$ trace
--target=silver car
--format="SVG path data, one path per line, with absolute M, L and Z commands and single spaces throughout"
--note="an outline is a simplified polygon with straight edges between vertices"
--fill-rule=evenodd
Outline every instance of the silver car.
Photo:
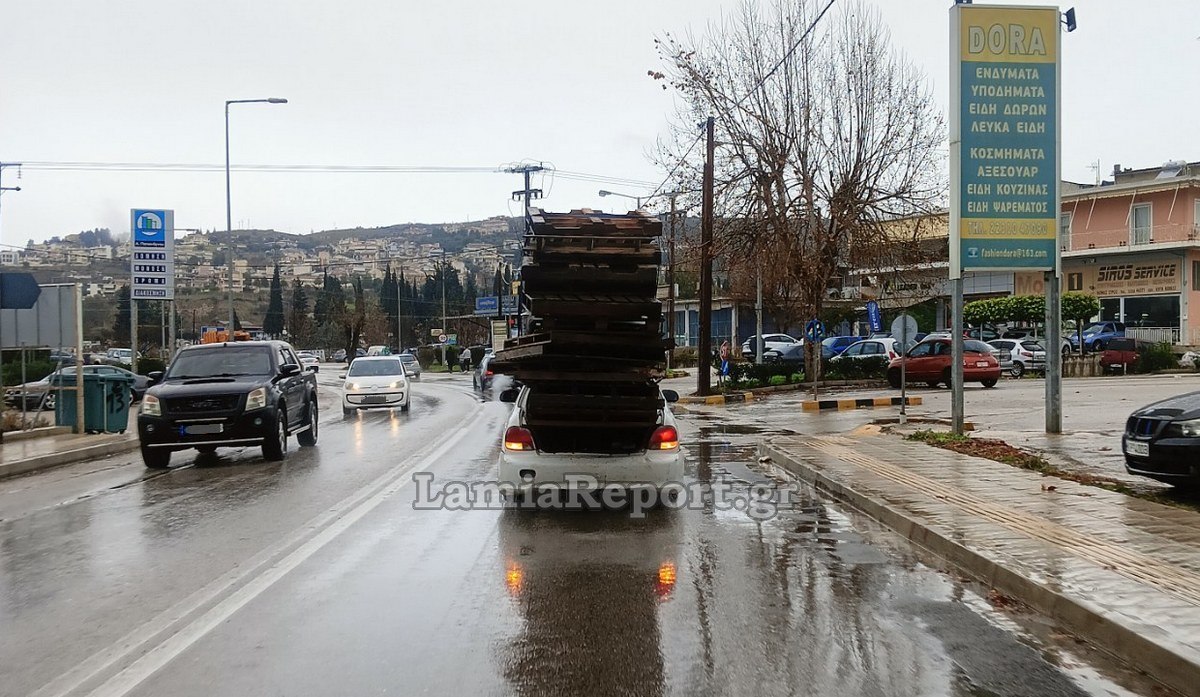
M 1044 372 L 1046 363 L 1046 353 L 1043 347 L 1035 341 L 1016 339 L 998 339 L 988 343 L 998 350 L 1007 350 L 1011 355 L 1011 366 L 1005 368 L 1002 364 L 1002 369 L 1006 370 L 1012 377 L 1020 377 L 1027 371 Z

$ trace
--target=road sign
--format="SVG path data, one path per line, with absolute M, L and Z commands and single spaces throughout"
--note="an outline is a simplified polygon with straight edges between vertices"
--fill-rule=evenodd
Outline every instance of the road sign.
M 979 269 L 1030 270 L 1056 270 L 1059 258 L 1058 232 L 1060 211 L 1059 172 L 1060 13 L 1056 7 L 1006 7 L 957 3 L 951 7 L 951 108 L 950 131 L 951 155 L 950 278 L 959 279 L 964 271 Z
M 174 296 L 173 211 L 164 209 L 132 209 L 131 214 L 131 299 L 173 300 Z
M 907 351 L 915 341 L 914 337 L 918 332 L 918 326 L 916 321 L 912 316 L 905 314 L 900 314 L 893 322 L 891 326 L 892 337 L 900 344 L 903 350 Z
M 513 315 L 518 314 L 518 295 L 508 295 L 501 298 L 502 304 L 501 310 L 504 315 Z
M 0 273 L 0 309 L 19 309 L 23 310 L 33 308 L 39 297 L 41 290 L 35 278 L 30 273 Z
M 508 328 L 507 321 L 503 320 L 494 320 L 490 322 L 492 347 L 497 351 L 503 349 L 505 341 L 508 336 Z
M 825 337 L 825 328 L 822 322 L 818 319 L 813 319 L 806 324 L 805 333 L 806 338 L 814 342 L 819 342 Z
M 877 302 L 873 300 L 867 302 L 866 307 L 870 329 L 873 332 L 881 332 L 883 328 L 883 322 L 880 308 Z
M 449 334 L 444 336 L 446 344 L 454 346 L 458 344 L 457 338 L 457 334 Z
M 43 347 L 59 348 L 76 345 L 80 326 L 77 311 L 77 290 L 75 284 L 50 284 L 40 288 L 35 304 L 28 308 L 0 310 L 0 348 Z
M 438 337 L 438 336 L 443 334 L 444 330 L 441 328 L 434 328 L 430 330 L 430 336 L 434 337 Z
M 475 300 L 474 314 L 478 316 L 491 316 L 496 315 L 499 311 L 499 296 L 479 296 Z
M 447 335 L 443 333 L 438 335 L 437 339 L 439 343 L 447 343 L 448 337 Z

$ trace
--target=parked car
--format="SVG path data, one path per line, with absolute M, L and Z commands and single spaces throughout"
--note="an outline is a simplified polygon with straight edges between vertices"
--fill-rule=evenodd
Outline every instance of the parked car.
M 765 350 L 763 354 L 763 362 L 766 363 L 791 365 L 797 370 L 802 370 L 805 362 L 805 349 L 803 343 L 786 345 L 781 348 Z M 753 354 L 749 359 L 753 361 Z
M 157 373 L 150 376 L 158 381 L 146 392 L 138 417 L 138 433 L 143 461 L 148 468 L 160 469 L 168 467 L 171 452 L 193 448 L 203 452 L 213 452 L 219 447 L 261 446 L 265 460 L 284 460 L 289 437 L 295 435 L 302 446 L 316 445 L 318 428 L 317 376 L 303 370 L 290 344 L 279 341 L 251 341 L 230 343 L 202 344 L 180 349 L 165 374 Z
M 381 356 L 392 355 L 392 351 L 390 347 L 382 345 L 375 345 L 368 348 L 365 354 L 367 356 Z
M 1178 485 L 1193 486 L 1200 484 L 1200 392 L 1192 392 L 1157 402 L 1134 411 L 1127 420 L 1122 442 L 1127 472 Z
M 1110 340 L 1102 352 L 1100 360 L 1102 369 L 1107 372 L 1128 372 L 1136 365 L 1142 344 L 1132 337 L 1115 337 Z
M 309 352 L 301 351 L 296 354 L 300 361 L 303 368 L 315 372 L 319 372 L 319 360 L 315 354 Z
M 343 390 L 342 411 L 344 416 L 349 416 L 362 409 L 399 407 L 403 411 L 408 411 L 410 406 L 410 390 L 403 362 L 396 355 L 357 357 L 342 377 L 345 381 Z
M 404 365 L 406 371 L 406 375 L 413 380 L 417 381 L 421 381 L 422 369 L 420 363 L 414 354 L 410 353 L 399 353 L 398 357 Z
M 899 387 L 901 380 L 901 365 L 905 367 L 906 379 L 916 382 L 925 382 L 932 388 L 942 383 L 951 386 L 952 341 L 945 338 L 933 338 L 920 342 L 904 355 L 891 361 L 888 368 L 887 377 L 892 387 Z M 964 341 L 964 382 L 979 382 L 986 388 L 992 388 L 997 384 L 1002 373 L 1000 362 L 992 347 L 981 341 L 970 339 Z
M 106 354 L 106 362 L 114 365 L 131 366 L 132 364 L 133 353 L 132 349 L 126 348 L 110 348 Z
M 999 350 L 1009 351 L 1011 358 L 1011 364 L 1007 370 L 1008 374 L 1015 378 L 1019 378 L 1026 372 L 1044 372 L 1046 364 L 1046 353 L 1043 347 L 1033 340 L 1009 339 L 1000 338 L 987 343 Z
M 494 375 L 489 366 L 495 354 L 490 354 L 485 356 L 474 366 L 473 379 L 473 388 L 480 393 L 484 393 L 491 389 Z
M 850 346 L 859 341 L 861 337 L 853 336 L 835 336 L 825 338 L 821 343 L 821 351 L 822 359 L 827 361 L 838 355 L 844 351 Z
M 764 360 L 766 351 L 781 349 L 803 343 L 802 339 L 797 339 L 785 334 L 763 334 L 764 352 Z M 755 356 L 757 349 L 757 334 L 745 340 L 742 344 L 741 349 L 743 356 L 748 359 Z
M 52 388 L 57 376 L 64 376 L 73 379 L 76 374 L 75 365 L 68 365 L 57 370 L 42 379 L 7 388 L 5 392 L 5 402 L 16 408 L 20 408 L 22 389 L 24 387 L 25 401 L 24 406 L 26 410 L 35 410 L 39 408 L 50 410 L 55 409 L 57 391 Z M 84 375 L 114 375 L 121 374 L 134 379 L 131 389 L 132 402 L 139 402 L 150 385 L 150 380 L 147 376 L 137 375 L 120 367 L 108 365 L 84 365 Z
M 890 362 L 901 354 L 897 341 L 890 337 L 886 338 L 870 339 L 861 340 L 851 345 L 841 353 L 830 360 L 831 365 L 844 361 L 871 358 L 883 358 Z
M 1126 328 L 1123 323 L 1110 321 L 1101 321 L 1089 324 L 1082 330 L 1082 345 L 1085 350 L 1095 352 L 1102 351 L 1112 339 L 1125 336 Z M 1068 337 L 1074 351 L 1079 351 L 1081 342 L 1080 335 L 1072 332 Z
M 1031 328 L 1012 327 L 1005 330 L 1000 337 L 1004 339 L 1029 340 L 1036 342 L 1044 348 L 1048 344 L 1041 329 Z M 1060 341 L 1060 348 L 1061 352 L 1064 356 L 1072 352 L 1073 348 L 1071 342 L 1068 337 L 1071 330 L 1064 328 L 1062 331 Z
M 333 353 L 332 360 L 335 362 L 344 362 L 346 359 L 346 353 L 345 349 L 338 349 Z

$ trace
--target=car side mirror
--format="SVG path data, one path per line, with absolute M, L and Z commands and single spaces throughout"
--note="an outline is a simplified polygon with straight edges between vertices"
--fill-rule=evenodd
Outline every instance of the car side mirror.
M 339 379 L 344 380 L 347 378 L 347 374 L 342 373 L 344 374 L 339 374 Z
M 678 402 L 679 398 L 679 394 L 674 390 L 666 389 L 662 390 L 662 394 L 665 401 L 669 403 L 673 403 Z
M 515 403 L 519 394 L 519 389 L 515 388 L 504 389 L 499 395 L 498 398 L 500 402 L 509 403 Z
M 280 375 L 283 377 L 292 377 L 301 374 L 302 370 L 300 365 L 295 364 L 283 364 L 280 369 Z
M 150 386 L 159 383 L 163 379 L 164 375 L 163 371 L 152 371 L 147 374 Z

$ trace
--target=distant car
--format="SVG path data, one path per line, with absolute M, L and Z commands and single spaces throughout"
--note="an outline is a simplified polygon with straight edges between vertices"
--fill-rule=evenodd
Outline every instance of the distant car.
M 422 369 L 417 357 L 411 353 L 399 353 L 398 357 L 404 365 L 407 376 L 416 381 L 421 381 Z
M 1127 472 L 1177 485 L 1192 486 L 1200 485 L 1200 392 L 1191 392 L 1154 403 L 1133 412 L 1127 420 L 1122 442 Z
M 1048 344 L 1041 329 L 1029 328 L 1012 327 L 1005 330 L 1000 337 L 1004 339 L 1030 340 L 1035 342 L 1044 347 Z M 1060 348 L 1063 355 L 1067 355 L 1073 351 L 1072 344 L 1068 337 L 1071 331 L 1065 328 L 1061 332 Z
M 494 375 L 489 366 L 494 357 L 494 353 L 483 357 L 475 366 L 473 376 L 473 388 L 477 391 L 482 393 L 491 389 Z
M 845 361 L 872 358 L 883 358 L 889 362 L 900 355 L 900 349 L 895 339 L 888 337 L 887 338 L 869 339 L 861 340 L 851 345 L 838 355 L 833 357 L 830 361 L 831 365 Z
M 1009 339 L 995 339 L 988 343 L 996 349 L 1008 351 L 1011 356 L 1011 365 L 1006 372 L 1015 378 L 1021 377 L 1025 372 L 1044 372 L 1046 364 L 1046 353 L 1043 347 L 1033 340 Z
M 805 349 L 803 343 L 798 343 L 785 346 L 781 348 L 764 351 L 763 356 L 763 363 L 789 365 L 798 370 L 803 369 L 805 358 Z
M 887 378 L 892 387 L 901 387 L 901 365 L 905 368 L 906 379 L 915 382 L 924 382 L 933 388 L 942 383 L 950 386 L 952 378 L 952 341 L 945 338 L 927 338 L 908 351 L 906 355 L 896 358 L 889 364 Z M 964 341 L 963 369 L 965 382 L 979 382 L 986 388 L 996 387 L 1002 373 L 1000 362 L 992 347 L 980 341 L 969 339 Z
M 132 349 L 124 348 L 114 348 L 108 350 L 106 355 L 107 361 L 112 364 L 127 366 L 132 366 L 133 353 Z
M 20 408 L 21 402 L 22 386 L 24 389 L 26 410 L 35 410 L 39 408 L 50 410 L 55 409 L 56 391 L 52 389 L 56 376 L 65 376 L 73 379 L 76 374 L 74 365 L 67 365 L 39 380 L 7 388 L 5 392 L 5 402 L 14 407 Z M 131 390 L 132 402 L 140 401 L 148 388 L 150 381 L 147 376 L 137 375 L 120 367 L 108 365 L 84 365 L 84 375 L 123 375 L 134 378 Z
M 771 350 L 781 350 L 799 344 L 803 344 L 802 340 L 783 334 L 763 334 L 764 352 L 765 359 L 765 352 Z M 757 353 L 756 335 L 745 340 L 742 344 L 741 349 L 744 358 L 751 358 Z
M 383 345 L 375 345 L 368 348 L 365 355 L 370 356 L 380 356 L 393 355 L 391 348 Z
M 821 343 L 821 351 L 822 359 L 827 361 L 840 354 L 850 346 L 859 341 L 860 337 L 854 336 L 832 336 L 824 339 Z
M 410 404 L 410 390 L 403 363 L 397 356 L 372 356 L 356 358 L 350 365 L 345 376 L 342 404 L 343 416 L 349 416 L 362 409 L 399 407 L 403 411 L 408 411 Z
M 355 349 L 355 358 L 367 356 L 367 350 L 360 348 Z
M 1100 360 L 1102 369 L 1107 372 L 1128 372 L 1136 365 L 1139 355 L 1140 342 L 1130 337 L 1117 337 L 1111 339 L 1102 351 Z
M 335 362 L 344 362 L 346 359 L 346 351 L 343 349 L 339 349 L 333 353 L 332 360 Z
M 319 372 L 319 360 L 315 354 L 308 352 L 297 352 L 296 356 L 300 361 L 302 367 L 313 372 Z
M 1082 345 L 1085 350 L 1093 352 L 1103 351 L 1109 342 L 1115 338 L 1124 337 L 1126 330 L 1125 324 L 1111 321 L 1102 321 L 1089 324 L 1082 330 Z M 1067 338 L 1071 343 L 1073 350 L 1080 350 L 1081 339 L 1079 333 L 1072 332 Z

